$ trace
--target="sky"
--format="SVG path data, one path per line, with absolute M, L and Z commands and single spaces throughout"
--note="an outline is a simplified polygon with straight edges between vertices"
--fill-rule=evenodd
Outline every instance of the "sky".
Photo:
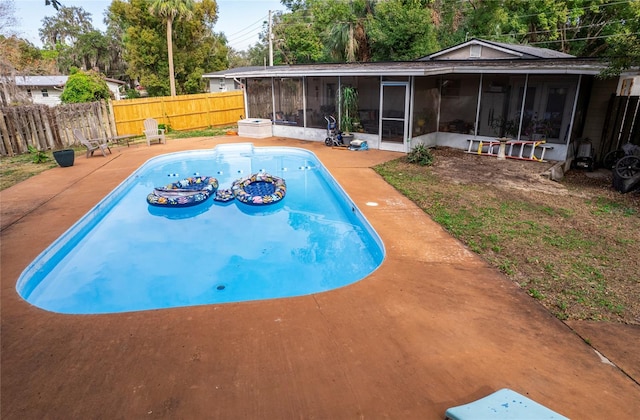
M 269 10 L 275 11 L 285 9 L 278 0 L 217 0 L 218 6 L 218 21 L 214 27 L 214 31 L 225 33 L 229 45 L 236 50 L 247 50 L 249 46 L 259 41 L 258 36 L 262 29 L 262 22 L 267 20 Z M 51 6 L 45 6 L 45 0 L 13 0 L 17 25 L 13 30 L 17 36 L 26 39 L 38 47 L 42 47 L 38 32 L 42 24 L 42 20 L 46 17 L 55 16 L 56 10 Z M 111 0 L 60 0 L 65 7 L 80 7 L 91 14 L 93 26 L 104 33 L 105 27 L 103 22 L 104 12 L 111 4 Z

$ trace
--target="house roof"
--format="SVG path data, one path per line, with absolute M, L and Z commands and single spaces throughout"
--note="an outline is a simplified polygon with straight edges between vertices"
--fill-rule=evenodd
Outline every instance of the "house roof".
M 56 75 L 42 76 L 16 76 L 15 78 L 16 86 L 22 86 L 29 87 L 33 86 L 52 87 L 63 87 L 66 83 L 69 77 L 70 76 L 64 75 Z M 116 79 L 107 78 L 103 78 L 107 82 L 122 85 L 127 83 Z
M 545 48 L 536 47 L 528 45 L 514 44 L 503 43 L 488 41 L 485 40 L 484 43 L 501 47 L 506 49 L 510 49 L 517 52 L 520 52 L 526 56 L 533 58 L 575 58 L 575 56 L 565 53 L 558 51 Z
M 285 77 L 318 76 L 423 76 L 447 74 L 472 74 L 487 73 L 510 74 L 579 74 L 596 75 L 606 68 L 606 64 L 598 59 L 584 58 L 524 59 L 519 58 L 511 60 L 430 60 L 426 61 L 361 63 L 317 64 L 246 67 L 235 68 L 204 74 L 203 78 L 238 78 Z
M 541 48 L 527 45 L 503 43 L 474 38 L 468 41 L 439 51 L 430 55 L 417 59 L 420 61 L 435 60 L 439 60 L 457 50 L 461 50 L 473 45 L 478 45 L 492 49 L 503 53 L 511 59 L 550 59 L 575 58 L 575 56 L 546 48 Z M 487 60 L 487 58 L 477 58 L 473 60 Z M 489 60 L 500 60 L 505 58 L 492 58 Z
M 64 86 L 69 76 L 57 75 L 55 76 L 16 76 L 15 81 L 17 86 L 47 86 L 52 87 L 56 86 L 60 87 Z
M 413 61 L 403 62 L 347 63 L 290 65 L 242 67 L 204 74 L 202 78 L 249 78 L 272 77 L 329 76 L 420 76 L 459 73 L 558 74 L 579 74 L 596 75 L 606 68 L 606 63 L 594 58 L 580 58 L 554 50 L 523 45 L 501 43 L 474 38 L 469 41 L 451 47 Z M 480 45 L 500 52 L 502 57 L 494 58 L 448 59 L 438 58 L 471 45 Z
M 126 82 L 117 79 L 109 78 L 105 77 L 104 79 L 107 83 L 108 82 L 120 85 L 126 85 Z

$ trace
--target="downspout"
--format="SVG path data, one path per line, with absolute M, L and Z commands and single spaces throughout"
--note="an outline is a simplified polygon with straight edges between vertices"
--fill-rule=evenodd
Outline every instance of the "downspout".
M 275 103 L 275 78 L 273 77 L 271 77 L 272 93 L 272 125 L 275 125 L 276 118 Z
M 528 72 L 526 75 L 522 101 L 521 108 L 517 138 L 517 140 L 520 140 L 522 125 L 523 120 L 524 116 L 524 109 L 526 101 L 528 87 L 528 83 L 529 75 Z
M 566 161 L 569 149 L 569 145 L 571 142 L 571 138 L 574 120 L 579 96 L 582 76 L 580 73 L 578 80 L 574 101 L 571 117 L 568 129 L 567 137 L 566 142 L 566 150 L 564 160 Z M 574 157 L 576 156 L 571 156 Z
M 473 134 L 475 138 L 478 134 L 479 119 L 480 115 L 480 110 L 482 95 L 483 78 L 484 74 L 482 72 L 480 75 L 480 81 L 478 91 L 478 96 L 476 114 L 476 115 Z
M 307 126 L 306 120 L 307 118 L 306 112 L 307 108 L 306 95 L 306 76 L 303 76 L 302 79 L 303 99 L 303 127 L 306 128 Z
M 413 129 L 415 98 L 415 76 L 410 76 L 409 81 L 410 85 L 409 104 L 409 113 L 408 118 L 409 118 L 407 142 L 408 144 L 408 148 L 411 149 L 411 147 L 413 136 Z
M 383 75 L 379 76 L 379 84 L 380 88 L 379 93 L 378 118 L 378 142 L 379 140 L 378 148 L 380 148 L 380 144 L 382 143 L 382 125 L 383 103 L 383 84 L 382 86 L 383 79 Z
M 337 118 L 337 126 L 340 131 L 342 131 L 342 128 L 340 124 L 341 123 L 342 105 L 342 91 L 341 76 L 338 76 L 338 88 L 336 93 L 337 97 L 336 99 L 337 103 L 337 109 L 338 113 Z
M 630 141 L 632 133 L 634 132 L 635 125 L 638 121 L 638 113 L 640 109 L 640 99 L 636 104 L 636 106 L 633 117 L 632 118 L 632 122 L 631 126 L 629 130 L 629 141 Z
M 233 77 L 234 82 L 238 83 L 240 85 L 242 92 L 243 90 L 244 110 L 244 118 L 249 118 L 248 113 L 248 104 L 247 95 L 245 87 L 245 84 L 235 77 Z
M 436 146 L 438 143 L 438 139 L 440 131 L 441 108 L 442 86 L 442 75 L 440 75 L 439 78 L 439 85 L 437 109 L 436 124 Z
M 620 128 L 618 133 L 617 140 L 616 145 L 617 143 L 616 149 L 620 148 L 620 142 L 621 142 L 627 116 L 627 113 L 631 96 L 629 95 L 628 95 L 626 100 L 622 119 L 620 124 Z

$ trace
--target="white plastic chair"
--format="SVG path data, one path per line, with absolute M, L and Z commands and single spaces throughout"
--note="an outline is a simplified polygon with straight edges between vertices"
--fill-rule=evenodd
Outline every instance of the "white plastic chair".
M 151 140 L 156 140 L 160 143 L 166 144 L 165 129 L 158 128 L 158 123 L 154 118 L 149 118 L 144 121 L 144 132 L 148 146 L 152 145 L 151 144 Z

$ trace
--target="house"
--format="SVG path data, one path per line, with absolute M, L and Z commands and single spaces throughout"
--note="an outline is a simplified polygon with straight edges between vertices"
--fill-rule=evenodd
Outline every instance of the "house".
M 32 100 L 34 104 L 42 104 L 50 106 L 61 104 L 60 97 L 69 76 L 16 76 L 15 79 L 16 85 L 18 89 L 25 92 Z
M 599 157 L 628 141 L 640 143 L 640 125 L 632 112 L 638 108 L 640 74 L 637 68 L 616 78 L 603 79 L 598 76 L 607 64 L 597 59 L 581 58 L 542 48 L 472 39 L 466 42 L 408 62 L 288 65 L 268 67 L 245 67 L 205 74 L 212 92 L 237 86 L 245 91 L 246 117 L 272 119 L 272 135 L 323 141 L 326 133 L 325 115 L 340 117 L 342 111 L 337 101 L 343 86 L 355 87 L 358 92 L 357 138 L 368 142 L 370 148 L 407 152 L 416 144 L 446 146 L 469 150 L 469 144 L 505 137 L 519 141 L 545 141 L 547 160 L 568 161 L 573 157 L 577 139 L 590 138 Z
M 35 104 L 42 104 L 50 106 L 60 105 L 60 97 L 69 76 L 59 75 L 53 76 L 16 76 L 15 81 L 16 85 L 20 90 L 25 91 Z M 105 78 L 105 81 L 115 100 L 119 100 L 124 98 L 122 91 L 127 83 L 115 79 Z

